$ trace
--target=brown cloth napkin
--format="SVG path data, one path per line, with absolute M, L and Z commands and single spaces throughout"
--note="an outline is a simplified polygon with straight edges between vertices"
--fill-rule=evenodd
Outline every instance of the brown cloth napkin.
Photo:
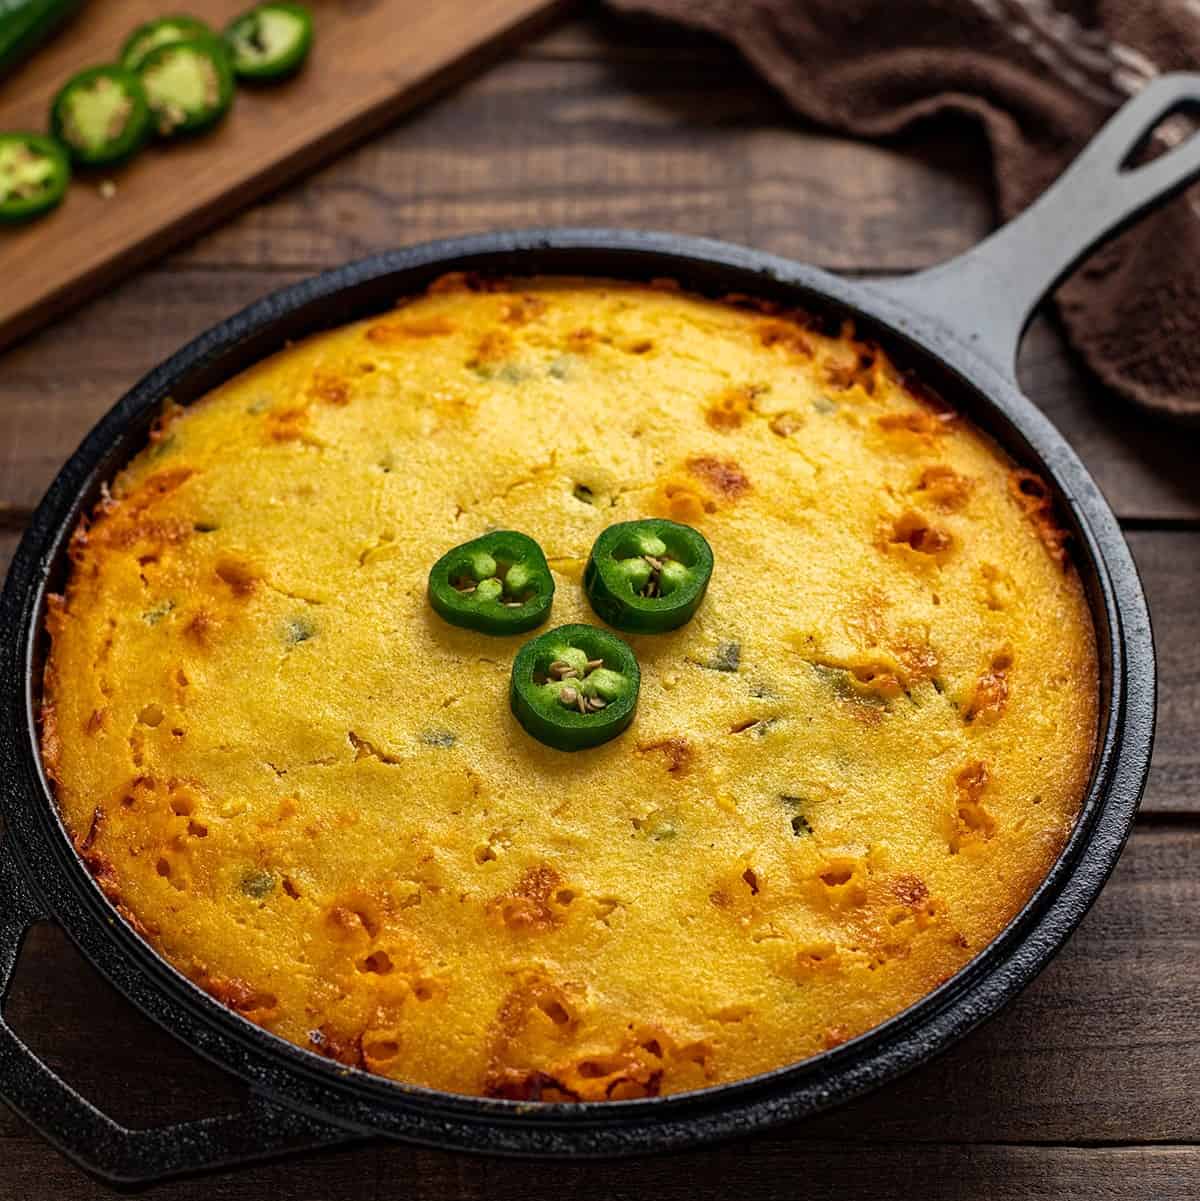
M 867 138 L 893 134 L 920 118 L 952 109 L 978 120 L 990 145 L 999 206 L 1006 221 L 1024 208 L 1056 177 L 1109 115 L 1155 74 L 1200 67 L 1200 0 L 608 0 L 615 9 L 648 13 L 712 32 L 732 42 L 800 114 L 823 125 Z M 1192 189 L 1094 255 L 1058 290 L 1057 299 L 1069 339 L 1103 382 L 1146 409 L 1200 423 L 1200 193 Z M 1187 131 L 1165 123 L 1162 141 Z

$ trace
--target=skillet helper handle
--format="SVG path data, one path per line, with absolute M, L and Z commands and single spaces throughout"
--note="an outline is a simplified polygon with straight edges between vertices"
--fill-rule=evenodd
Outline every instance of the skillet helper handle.
M 114 1122 L 57 1076 L 20 1038 L 6 1020 L 4 1010 L 22 944 L 30 927 L 49 917 L 28 887 L 10 846 L 0 840 L 0 1098 L 86 1171 L 113 1183 L 142 1184 L 169 1176 L 230 1165 L 286 1152 L 348 1142 L 362 1136 L 318 1121 L 252 1093 L 244 1109 L 240 1113 L 149 1129 L 131 1129 Z
M 1158 206 L 1200 176 L 1200 136 L 1190 136 L 1142 166 L 1125 165 L 1140 143 L 1163 119 L 1178 111 L 1200 111 L 1200 73 L 1174 73 L 1156 77 L 1115 113 L 1068 168 L 1027 210 L 964 254 L 934 268 L 894 280 L 874 282 L 873 289 L 941 323 L 1014 381 L 1016 357 L 1021 338 L 1039 302 L 1097 245 L 1119 232 L 1149 209 Z

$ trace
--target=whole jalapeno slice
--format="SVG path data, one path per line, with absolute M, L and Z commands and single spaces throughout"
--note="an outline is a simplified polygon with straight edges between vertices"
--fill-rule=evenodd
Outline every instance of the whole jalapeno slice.
M 160 45 L 146 56 L 138 71 L 158 133 L 164 137 L 200 132 L 221 120 L 232 106 L 234 92 L 234 80 L 227 56 L 221 44 L 212 38 Z
M 563 625 L 526 643 L 517 654 L 511 675 L 510 706 L 518 722 L 532 737 L 557 750 L 574 751 L 598 746 L 620 735 L 633 720 L 640 687 L 640 671 L 634 652 L 624 641 L 606 630 L 582 624 Z
M 265 82 L 283 79 L 297 72 L 308 57 L 313 41 L 313 21 L 310 11 L 299 3 L 262 3 L 234 20 L 225 31 L 225 39 L 235 74 L 244 80 Z
M 17 223 L 33 219 L 48 212 L 59 204 L 65 195 L 71 176 L 71 168 L 66 152 L 54 139 L 32 133 L 0 133 L 0 223 Z
M 151 128 L 150 112 L 141 82 L 135 74 L 121 66 L 105 65 L 82 71 L 71 78 L 55 97 L 51 112 L 52 130 L 77 162 L 91 166 L 115 164 L 131 156 L 144 144 Z
M 527 632 L 544 622 L 549 615 L 555 588 L 553 577 L 541 547 L 526 535 L 513 531 L 495 531 L 451 549 L 434 564 L 429 574 L 428 595 L 433 609 L 448 623 L 496 636 Z
M 172 15 L 147 22 L 133 30 L 122 47 L 120 59 L 122 65 L 132 71 L 138 71 L 151 52 L 165 45 L 216 38 L 216 34 L 206 22 L 190 15 Z
M 583 577 L 585 592 L 595 613 L 611 626 L 624 631 L 640 633 L 668 632 L 686 623 L 693 616 L 704 597 L 713 570 L 713 553 L 705 537 L 692 527 L 662 519 L 646 519 L 613 525 L 602 532 L 594 543 Z

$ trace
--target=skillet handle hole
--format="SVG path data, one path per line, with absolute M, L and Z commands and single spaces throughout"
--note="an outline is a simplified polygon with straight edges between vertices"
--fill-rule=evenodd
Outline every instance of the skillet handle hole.
M 1120 173 L 1131 173 L 1168 154 L 1185 144 L 1200 131 L 1200 104 L 1183 101 L 1170 109 L 1136 141 L 1119 164 Z

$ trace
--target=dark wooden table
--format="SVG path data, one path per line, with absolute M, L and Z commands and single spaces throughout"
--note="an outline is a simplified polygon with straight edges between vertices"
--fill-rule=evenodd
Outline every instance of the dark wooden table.
M 1200 1195 L 1200 657 L 1200 498 L 1194 438 L 1147 425 L 1082 374 L 1050 321 L 1038 320 L 1023 349 L 1021 380 L 1082 455 L 1124 523 L 1147 586 L 1158 639 L 1161 692 L 1155 765 L 1138 826 L 1110 885 L 1067 949 L 1012 1007 L 936 1062 L 871 1098 L 815 1121 L 707 1151 L 624 1163 L 551 1165 L 492 1161 L 379 1143 L 300 1157 L 155 1189 L 155 1197 L 211 1201 L 523 1198 L 837 1198 L 1194 1198 Z M 323 172 L 249 211 L 0 358 L 0 557 L 6 560 L 29 513 L 57 468 L 97 417 L 153 364 L 193 335 L 269 290 L 352 257 L 421 239 L 506 226 L 606 224 L 667 229 L 726 238 L 850 273 L 910 271 L 966 248 L 993 225 L 984 151 L 967 126 L 939 122 L 887 147 L 857 144 L 800 126 L 732 54 L 711 43 L 589 17 L 572 20 Z M 32 1044 L 117 1119 L 143 1125 L 226 1111 L 239 1090 L 132 1012 L 49 927 L 29 940 L 8 1011 Z M 59 1201 L 108 1195 L 0 1106 L 0 1198 Z

